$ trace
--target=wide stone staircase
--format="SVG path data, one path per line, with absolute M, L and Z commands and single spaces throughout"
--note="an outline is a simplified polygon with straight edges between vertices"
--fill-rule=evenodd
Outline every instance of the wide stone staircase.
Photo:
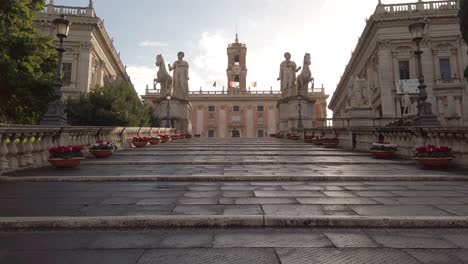
M 373 247 L 393 247 L 394 243 L 403 243 L 381 228 L 395 228 L 402 237 L 408 232 L 417 232 L 410 239 L 418 239 L 406 247 L 434 248 L 420 243 L 426 239 L 441 239 L 445 232 L 435 236 L 434 228 L 468 228 L 468 172 L 461 168 L 444 171 L 432 171 L 419 168 L 410 160 L 375 160 L 367 154 L 336 149 L 329 149 L 301 142 L 282 139 L 187 139 L 165 144 L 118 152 L 108 159 L 87 158 L 77 170 L 59 170 L 49 167 L 15 172 L 0 177 L 0 228 L 5 231 L 16 230 L 28 230 L 46 232 L 61 230 L 66 233 L 54 233 L 53 241 L 61 239 L 72 231 L 95 238 L 88 230 L 116 230 L 105 234 L 108 243 L 115 245 L 114 236 L 119 242 L 118 250 L 136 247 L 153 249 L 163 247 L 149 238 L 147 233 L 163 229 L 188 239 L 196 232 L 213 234 L 201 244 L 215 251 L 189 251 L 158 253 L 150 252 L 141 259 L 122 263 L 254 263 L 305 263 L 314 256 L 317 247 L 334 247 L 338 251 L 323 251 L 312 263 L 388 263 L 382 260 L 404 263 L 440 263 L 423 261 L 427 254 L 417 260 L 403 252 L 374 251 Z M 292 248 L 300 248 L 309 241 L 300 235 L 304 233 L 313 232 L 311 239 L 323 241 L 318 245 L 310 244 L 310 251 L 298 250 L 298 260 L 289 255 L 285 241 L 291 241 Z M 247 247 L 273 248 L 277 251 L 252 252 L 221 250 L 217 247 L 243 248 Z M 140 242 L 125 239 L 121 230 L 150 229 L 154 231 L 132 233 L 132 237 Z M 462 230 L 463 236 L 449 248 L 459 250 L 468 238 L 468 231 Z M 19 238 L 8 233 L 0 233 L 0 245 Z M 85 254 L 95 253 L 95 239 L 94 244 L 85 245 Z M 360 248 L 356 252 L 340 251 L 342 247 Z M 226 261 L 222 259 L 232 253 L 238 261 Z M 201 246 L 195 242 L 182 248 L 196 248 Z M 431 228 L 430 232 L 418 232 L 418 228 Z M 157 244 L 140 244 L 148 239 Z M 468 252 L 463 250 L 458 253 L 468 258 Z M 373 236 L 372 232 L 378 232 L 381 240 Z M 217 241 L 216 229 L 222 233 Z M 83 243 L 75 246 L 82 251 Z M 177 259 L 181 253 L 187 259 Z M 345 233 L 340 236 L 329 231 Z M 22 235 L 33 236 L 25 231 Z

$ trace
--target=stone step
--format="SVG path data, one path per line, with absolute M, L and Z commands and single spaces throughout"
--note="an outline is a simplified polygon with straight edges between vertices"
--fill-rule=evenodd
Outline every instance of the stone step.
M 162 216 L 148 215 L 146 216 L 123 216 L 99 217 L 0 217 L 0 230 L 62 230 L 89 230 L 104 229 L 125 230 L 139 228 L 216 228 L 239 227 L 302 228 L 319 227 L 338 228 L 468 228 L 468 218 L 452 216 L 450 217 L 385 217 L 377 216 L 373 217 L 351 216 L 270 216 L 248 215 L 216 215 Z
M 337 153 L 332 152 L 328 153 L 322 152 L 309 152 L 311 151 L 303 152 L 272 153 L 264 152 L 232 152 L 214 151 L 209 153 L 191 152 L 186 152 L 178 153 L 174 151 L 148 152 L 141 151 L 137 151 L 120 152 L 113 154 L 116 156 L 173 156 L 181 157 L 186 156 L 243 156 L 241 157 L 247 156 L 260 157 L 264 156 L 269 157 L 283 156 L 286 157 L 290 156 L 309 157 L 322 157 L 329 156 L 327 157 L 346 156 L 370 156 L 366 153 Z

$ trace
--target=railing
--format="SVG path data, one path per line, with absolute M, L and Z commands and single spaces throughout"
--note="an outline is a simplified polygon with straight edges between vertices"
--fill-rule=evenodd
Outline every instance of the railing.
M 94 12 L 92 8 L 88 7 L 80 7 L 62 6 L 52 5 L 48 4 L 50 5 L 46 5 L 43 11 L 44 13 L 51 14 L 65 15 L 82 16 L 94 16 Z
M 438 79 L 435 81 L 436 85 L 457 85 L 461 84 L 462 81 L 460 79 L 456 78 L 451 78 L 449 79 Z
M 221 91 L 205 91 L 201 90 L 199 91 L 190 91 L 189 94 L 191 96 L 195 96 L 218 95 L 228 95 L 232 96 L 245 95 L 281 95 L 281 91 L 275 90 L 267 90 L 245 91 L 241 92 Z M 146 89 L 146 95 L 157 95 L 162 96 L 161 93 L 160 89 Z M 325 94 L 325 89 L 323 88 L 316 88 L 312 89 L 309 89 L 309 94 Z
M 457 0 L 452 0 L 448 1 L 424 2 L 412 3 L 394 4 L 380 5 L 377 7 L 376 14 L 383 14 L 398 13 L 405 12 L 426 11 L 441 10 L 454 9 L 458 9 L 459 5 Z
M 325 119 L 318 119 L 316 122 L 317 125 L 314 125 L 314 127 L 323 127 L 332 128 L 330 127 L 339 128 L 348 128 L 353 126 L 353 119 L 351 118 L 329 118 Z M 400 118 L 363 118 L 359 120 L 367 120 L 369 125 L 367 126 L 378 127 L 383 127 L 394 122 L 397 122 L 401 120 Z
M 175 130 L 166 128 L 141 128 L 119 127 L 62 127 L 24 126 L 0 126 L 0 174 L 20 169 L 29 168 L 41 167 L 46 165 L 49 155 L 48 151 L 51 147 L 74 145 L 89 146 L 93 144 L 99 139 L 112 142 L 120 149 L 130 148 L 132 138 L 136 136 L 154 136 L 158 134 L 172 134 Z
M 452 148 L 456 156 L 455 163 L 468 168 L 468 127 L 399 127 L 370 127 L 326 128 L 321 128 L 307 129 L 305 132 L 306 135 L 311 135 L 331 138 L 335 137 L 339 139 L 339 147 L 349 149 L 365 152 L 368 152 L 373 143 L 378 141 L 379 136 L 384 136 L 384 141 L 399 145 L 397 154 L 403 157 L 410 158 L 414 156 L 416 147 L 430 144 L 435 145 L 443 145 Z

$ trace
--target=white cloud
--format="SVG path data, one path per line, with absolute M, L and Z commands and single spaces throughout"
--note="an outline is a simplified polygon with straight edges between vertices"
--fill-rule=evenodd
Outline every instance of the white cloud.
M 127 71 L 135 88 L 135 89 L 139 95 L 143 95 L 145 94 L 146 86 L 148 85 L 150 89 L 152 89 L 153 81 L 153 80 L 156 76 L 156 71 L 155 67 L 132 65 L 134 66 L 129 66 L 127 67 Z
M 194 53 L 194 59 L 187 58 L 191 64 L 191 75 L 196 74 L 195 78 L 191 77 L 190 86 L 191 84 L 191 90 L 199 90 L 199 87 L 203 87 L 204 90 L 214 89 L 211 85 L 216 81 L 219 88 L 226 85 L 226 73 L 227 61 L 226 48 L 229 42 L 227 38 L 221 33 L 217 33 L 203 32 L 198 41 L 198 45 Z
M 146 40 L 142 42 L 138 45 L 141 47 L 164 47 L 168 46 L 168 43 L 158 41 L 154 41 Z

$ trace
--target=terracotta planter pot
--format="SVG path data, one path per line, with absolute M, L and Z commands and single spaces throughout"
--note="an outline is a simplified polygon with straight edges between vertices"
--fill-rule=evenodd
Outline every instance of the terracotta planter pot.
M 113 153 L 112 150 L 90 150 L 89 152 L 97 158 L 107 158 L 111 156 L 112 156 Z
M 156 145 L 160 144 L 160 140 L 149 140 L 150 145 Z
M 375 158 L 380 159 L 389 159 L 393 158 L 396 151 L 387 151 L 371 150 L 370 152 Z
M 426 168 L 431 169 L 446 169 L 450 166 L 451 160 L 454 158 L 448 157 L 446 158 L 415 158 L 418 164 Z
M 137 142 L 132 142 L 133 145 L 137 148 L 141 148 L 145 147 L 148 143 L 149 142 L 143 142 L 139 141 Z
M 338 143 L 323 143 L 322 145 L 326 148 L 336 148 L 338 145 Z
M 86 159 L 81 157 L 80 158 L 64 159 L 48 159 L 49 163 L 54 167 L 57 168 L 66 169 L 71 168 L 75 168 L 79 166 L 81 162 L 81 160 Z

